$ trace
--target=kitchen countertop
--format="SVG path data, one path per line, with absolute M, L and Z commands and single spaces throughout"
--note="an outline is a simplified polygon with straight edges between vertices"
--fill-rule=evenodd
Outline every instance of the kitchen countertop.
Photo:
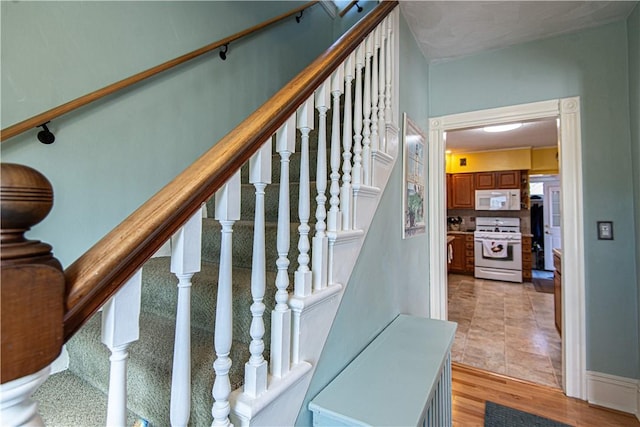
M 552 251 L 554 254 L 555 255 L 559 256 L 561 259 L 562 255 L 562 251 L 561 250 L 557 248 L 553 248 Z
M 447 236 L 447 244 L 448 244 L 455 240 L 455 236 Z
M 470 231 L 447 231 L 447 234 L 461 234 L 465 235 L 468 234 L 472 234 L 475 232 L 472 230 L 468 230 Z

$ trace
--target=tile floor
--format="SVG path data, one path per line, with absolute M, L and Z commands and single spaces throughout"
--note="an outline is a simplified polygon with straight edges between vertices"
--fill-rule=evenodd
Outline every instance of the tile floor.
M 458 326 L 452 350 L 452 360 L 464 364 L 549 386 L 559 388 L 562 383 L 561 372 L 561 339 L 554 325 L 554 307 L 553 294 L 536 292 L 531 283 L 520 284 L 479 279 L 470 276 L 451 274 L 448 277 L 448 290 L 449 320 L 457 322 Z

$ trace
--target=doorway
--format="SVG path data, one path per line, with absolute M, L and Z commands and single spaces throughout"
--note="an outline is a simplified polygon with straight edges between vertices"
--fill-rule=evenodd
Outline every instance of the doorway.
M 447 319 L 446 217 L 445 186 L 445 132 L 449 130 L 500 124 L 507 122 L 534 120 L 543 118 L 558 117 L 560 126 L 559 161 L 563 179 L 560 205 L 563 213 L 561 239 L 563 249 L 563 265 L 566 271 L 563 275 L 562 300 L 572 302 L 565 305 L 562 318 L 563 389 L 568 396 L 586 399 L 586 367 L 584 271 L 581 137 L 580 132 L 580 97 L 572 97 L 439 117 L 430 119 L 429 142 L 429 202 L 430 262 L 430 312 L 432 318 Z

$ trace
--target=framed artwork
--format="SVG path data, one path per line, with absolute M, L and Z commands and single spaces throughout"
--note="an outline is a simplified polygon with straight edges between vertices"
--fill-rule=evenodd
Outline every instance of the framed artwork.
M 426 139 L 421 129 L 404 113 L 403 116 L 403 189 L 402 193 L 403 209 L 403 239 L 417 235 L 426 233 L 426 168 L 425 149 Z

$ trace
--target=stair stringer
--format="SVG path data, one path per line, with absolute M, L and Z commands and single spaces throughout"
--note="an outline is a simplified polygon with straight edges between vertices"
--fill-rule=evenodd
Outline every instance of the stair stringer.
M 310 384 L 345 290 L 356 263 L 377 208 L 398 156 L 398 127 L 394 124 L 387 124 L 386 131 L 387 153 L 377 153 L 373 155 L 373 174 L 375 186 L 360 186 L 354 193 L 354 223 L 358 226 L 358 230 L 329 233 L 329 286 L 306 297 L 291 296 L 288 301 L 292 311 L 293 334 L 298 337 L 291 342 L 299 342 L 299 348 L 293 350 L 292 361 L 297 361 L 288 374 L 280 378 L 269 376 L 267 391 L 255 398 L 245 395 L 241 389 L 236 390 L 230 395 L 231 411 L 230 417 L 235 426 L 259 426 L 294 425 Z

